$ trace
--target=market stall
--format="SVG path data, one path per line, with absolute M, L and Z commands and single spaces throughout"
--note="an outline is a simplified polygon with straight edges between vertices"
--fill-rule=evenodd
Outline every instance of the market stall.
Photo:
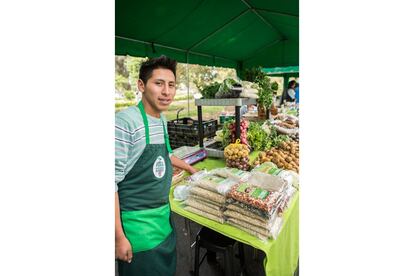
M 227 79 L 220 84 L 215 84 L 202 92 L 204 98 L 196 101 L 198 108 L 198 125 L 192 121 L 191 125 L 181 122 L 187 127 L 184 131 L 172 123 L 171 140 L 178 143 L 190 138 L 193 143 L 196 136 L 199 147 L 191 151 L 192 155 L 184 157 L 190 162 L 204 160 L 194 165 L 198 169 L 212 170 L 226 167 L 231 167 L 246 171 L 250 171 L 260 165 L 272 164 L 276 167 L 266 171 L 270 177 L 280 177 L 281 171 L 299 172 L 298 155 L 298 121 L 283 110 L 278 118 L 269 115 L 269 108 L 272 101 L 271 83 L 265 77 L 256 77 L 260 71 L 259 67 L 276 67 L 297 66 L 299 62 L 299 1 L 272 1 L 248 0 L 212 1 L 149 1 L 143 2 L 121 0 L 115 2 L 115 50 L 117 55 L 127 55 L 145 57 L 156 57 L 163 54 L 183 63 L 233 68 L 237 71 L 238 80 Z M 299 188 L 287 201 L 284 192 L 288 185 L 284 184 L 284 190 L 276 191 L 259 186 L 250 186 L 242 181 L 232 182 L 233 193 L 219 196 L 217 202 L 204 203 L 203 208 L 210 212 L 201 213 L 195 207 L 205 191 L 199 187 L 193 189 L 192 198 L 179 201 L 174 200 L 174 192 L 182 183 L 176 179 L 170 193 L 171 210 L 184 217 L 227 236 L 261 250 L 267 255 L 264 264 L 266 275 L 292 275 L 298 265 L 299 251 L 298 247 L 299 239 L 298 227 L 299 219 Z M 249 189 L 258 190 L 265 199 L 274 192 L 274 202 L 264 204 L 258 199 L 258 207 L 269 208 L 268 218 L 257 218 L 261 222 L 265 222 L 265 228 L 255 228 L 248 224 L 241 225 L 237 218 L 237 210 L 247 216 L 253 214 L 237 205 L 238 197 Z M 216 122 L 203 122 L 202 107 L 206 105 L 235 106 L 235 120 L 224 121 L 219 131 Z M 267 109 L 267 114 L 260 117 L 259 121 L 244 119 L 240 114 L 240 107 L 251 104 L 256 104 Z M 219 146 L 213 151 L 208 150 L 209 143 L 205 139 L 214 137 Z M 238 151 L 225 149 L 231 144 L 238 143 L 239 138 L 241 146 L 237 145 Z M 256 68 L 256 75 L 249 78 L 249 68 Z M 183 178 L 185 174 L 176 170 L 176 178 Z M 275 216 L 279 224 L 272 222 Z M 189 78 L 187 78 L 187 86 L 189 92 Z

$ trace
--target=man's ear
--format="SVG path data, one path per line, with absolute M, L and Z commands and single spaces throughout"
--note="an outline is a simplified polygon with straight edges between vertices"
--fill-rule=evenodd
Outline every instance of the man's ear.
M 140 78 L 137 83 L 139 91 L 142 93 L 144 93 L 145 88 L 145 84 L 144 83 Z

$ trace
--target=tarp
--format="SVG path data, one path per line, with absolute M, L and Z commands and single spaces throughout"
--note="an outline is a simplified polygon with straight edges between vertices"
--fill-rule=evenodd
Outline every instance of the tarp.
M 271 67 L 297 66 L 299 62 L 299 0 L 275 0 L 271 1 L 263 0 L 178 0 L 174 1 L 164 0 L 141 1 L 125 0 L 116 0 L 115 5 L 115 46 L 117 55 L 145 56 L 152 57 L 164 54 L 173 58 L 180 62 L 204 65 L 235 68 L 239 71 L 244 68 L 250 68 L 254 66 Z

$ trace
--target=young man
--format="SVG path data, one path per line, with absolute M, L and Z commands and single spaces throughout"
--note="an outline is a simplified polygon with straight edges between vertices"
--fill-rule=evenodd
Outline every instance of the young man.
M 163 56 L 145 61 L 141 66 L 139 74 L 138 88 L 142 93 L 142 99 L 138 105 L 117 113 L 115 123 L 115 180 L 116 184 L 115 201 L 115 241 L 116 257 L 118 261 L 119 276 L 156 275 L 174 275 L 176 266 L 175 233 L 170 216 L 170 209 L 168 197 L 172 178 L 172 166 L 184 169 L 193 174 L 196 170 L 181 160 L 171 155 L 172 151 L 169 144 L 165 118 L 161 113 L 167 110 L 176 93 L 176 61 Z

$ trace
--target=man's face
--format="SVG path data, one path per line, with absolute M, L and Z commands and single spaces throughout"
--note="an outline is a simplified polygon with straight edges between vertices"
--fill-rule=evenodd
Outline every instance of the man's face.
M 168 69 L 161 68 L 153 70 L 151 78 L 148 79 L 146 84 L 143 83 L 142 80 L 139 80 L 138 85 L 140 91 L 143 92 L 143 95 L 151 106 L 155 112 L 160 113 L 167 110 L 169 106 L 173 100 L 176 92 L 176 86 L 175 77 L 172 71 Z

